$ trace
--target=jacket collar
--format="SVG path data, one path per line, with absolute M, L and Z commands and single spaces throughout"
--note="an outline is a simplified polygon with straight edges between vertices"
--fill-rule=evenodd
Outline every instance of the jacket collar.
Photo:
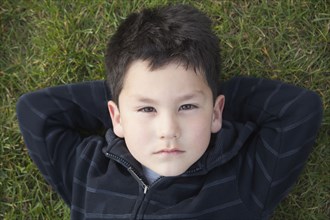
M 207 150 L 202 157 L 185 172 L 182 176 L 202 175 L 210 171 L 210 170 L 227 162 L 237 155 L 239 151 L 244 145 L 247 140 L 256 129 L 256 125 L 250 122 L 244 124 L 238 123 L 234 123 L 224 120 L 223 122 L 222 129 L 217 133 L 212 136 L 210 144 Z M 118 137 L 114 134 L 112 129 L 109 129 L 105 135 L 107 143 L 107 146 L 103 148 L 103 152 L 106 156 L 111 158 L 115 160 L 127 168 L 131 167 L 138 171 L 142 174 L 142 167 L 140 163 L 134 159 L 134 158 L 127 149 L 124 139 Z

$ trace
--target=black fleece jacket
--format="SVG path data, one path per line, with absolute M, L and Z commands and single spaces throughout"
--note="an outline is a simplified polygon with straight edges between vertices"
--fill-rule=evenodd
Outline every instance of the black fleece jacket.
M 72 219 L 214 219 L 267 219 L 281 200 L 286 196 L 298 177 L 312 148 L 322 117 L 322 105 L 319 97 L 313 92 L 277 81 L 252 78 L 236 78 L 224 83 L 223 93 L 226 98 L 223 126 L 213 137 L 206 153 L 182 175 L 175 177 L 161 177 L 149 186 L 146 181 L 140 164 L 133 158 L 126 148 L 124 140 L 116 137 L 113 133 L 107 107 L 107 101 L 110 97 L 103 81 L 97 81 L 66 85 L 44 89 L 22 96 L 17 105 L 17 114 L 21 131 L 32 158 L 46 179 L 70 207 Z M 107 130 L 104 136 L 96 134 L 101 130 Z

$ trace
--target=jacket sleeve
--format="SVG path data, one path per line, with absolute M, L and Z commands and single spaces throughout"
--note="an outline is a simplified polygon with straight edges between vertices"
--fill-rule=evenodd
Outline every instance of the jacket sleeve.
M 256 130 L 253 137 L 249 140 L 243 151 L 239 160 L 238 173 L 238 188 L 243 201 L 253 210 L 261 215 L 261 217 L 267 217 L 272 213 L 276 206 L 288 193 L 290 189 L 296 181 L 310 153 L 322 120 L 322 104 L 319 96 L 315 93 L 302 88 L 280 82 L 263 79 L 249 78 L 235 78 L 228 82 L 225 88 L 226 104 L 224 115 L 225 118 L 243 123 L 252 122 L 256 125 Z
M 44 177 L 63 198 L 65 202 L 69 204 L 71 200 L 71 189 L 73 178 L 73 173 L 75 166 L 77 151 L 80 145 L 84 140 L 88 139 L 87 134 L 90 135 L 94 134 L 98 131 L 111 127 L 111 121 L 107 109 L 108 94 L 103 80 L 83 83 L 66 85 L 48 88 L 24 95 L 19 98 L 17 105 L 17 116 L 21 132 L 31 157 L 37 165 Z

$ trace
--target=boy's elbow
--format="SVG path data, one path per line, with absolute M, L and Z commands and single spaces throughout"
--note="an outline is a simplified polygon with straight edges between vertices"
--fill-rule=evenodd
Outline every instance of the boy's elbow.
M 16 118 L 17 116 L 18 123 L 20 127 L 24 126 L 24 123 L 25 125 L 29 114 L 29 109 L 27 103 L 28 99 L 28 95 L 27 94 L 23 94 L 18 100 L 16 104 Z
M 31 119 L 32 110 L 31 105 L 28 103 L 31 103 L 32 99 L 34 99 L 38 101 L 38 97 L 33 97 L 35 96 L 34 93 L 29 93 L 25 94 L 22 94 L 24 95 L 20 96 L 16 104 L 16 114 L 18 121 L 20 125 L 24 124 L 29 123 L 31 122 L 30 117 Z
M 313 119 L 320 125 L 323 117 L 323 106 L 321 97 L 317 93 L 312 91 L 308 91 L 303 99 L 304 105 L 306 106 L 306 110 L 308 114 L 313 114 L 315 118 Z
M 27 95 L 26 94 L 22 94 L 24 95 L 20 96 L 16 104 L 16 112 L 18 120 L 20 121 L 21 116 L 24 114 L 26 108 L 26 104 L 25 104 L 27 97 Z
M 322 101 L 320 95 L 319 96 L 316 92 L 310 91 L 309 91 L 306 98 L 306 105 L 309 106 L 309 109 L 314 112 L 316 112 L 320 115 L 322 115 L 323 111 L 323 106 Z

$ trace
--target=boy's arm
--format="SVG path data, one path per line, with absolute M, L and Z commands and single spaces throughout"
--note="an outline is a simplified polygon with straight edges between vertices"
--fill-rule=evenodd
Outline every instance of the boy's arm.
M 322 106 L 320 98 L 316 93 L 277 81 L 273 81 L 264 79 L 248 78 L 235 78 L 227 83 L 224 91 L 227 101 L 223 117 L 243 123 L 250 121 L 257 125 L 255 136 L 243 150 L 246 153 L 244 157 L 240 158 L 239 171 L 239 189 L 243 200 L 248 204 L 252 204 L 252 209 L 258 212 L 263 216 L 268 216 L 280 201 L 288 192 L 297 179 L 310 153 L 320 125 L 322 117 Z
M 20 98 L 17 104 L 17 115 L 21 132 L 30 155 L 46 179 L 63 198 L 68 203 L 70 203 L 72 181 L 78 146 L 85 139 L 83 133 L 87 133 L 91 134 L 110 127 L 111 123 L 107 108 L 107 92 L 103 81 L 96 81 L 83 83 L 66 85 L 48 88 L 24 95 Z

